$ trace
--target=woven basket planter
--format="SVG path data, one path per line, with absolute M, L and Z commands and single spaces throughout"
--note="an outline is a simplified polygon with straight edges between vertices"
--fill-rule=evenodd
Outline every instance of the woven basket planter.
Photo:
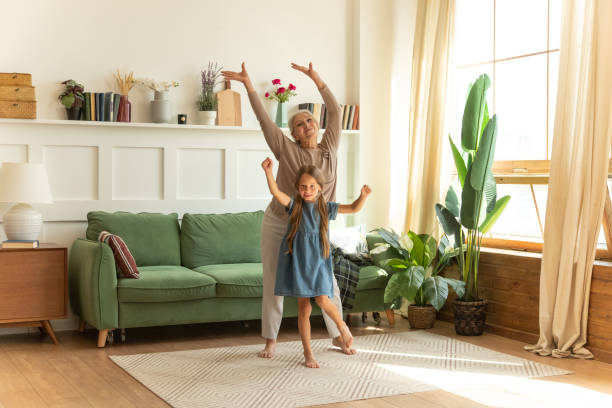
M 486 310 L 487 300 L 472 301 L 468 302 L 457 300 L 453 300 L 454 321 L 456 334 L 470 336 L 475 336 L 482 335 L 484 329 L 486 318 Z
M 422 306 L 408 305 L 408 319 L 411 329 L 425 329 L 432 328 L 435 322 L 436 318 L 436 311 L 433 306 Z

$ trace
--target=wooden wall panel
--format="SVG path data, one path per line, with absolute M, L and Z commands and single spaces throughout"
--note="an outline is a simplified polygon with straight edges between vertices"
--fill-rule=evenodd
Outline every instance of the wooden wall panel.
M 489 301 L 487 309 L 487 331 L 526 342 L 533 343 L 537 341 L 539 334 L 539 288 L 541 255 L 489 249 L 482 249 L 479 273 L 479 289 L 481 296 Z M 587 346 L 601 361 L 612 362 L 612 263 L 598 262 L 594 266 L 591 286 L 587 335 Z M 452 305 L 450 300 L 437 315 L 440 320 L 453 321 Z M 458 268 L 454 267 L 444 272 L 445 276 L 458 278 Z M 456 295 L 452 292 L 448 300 L 454 299 Z

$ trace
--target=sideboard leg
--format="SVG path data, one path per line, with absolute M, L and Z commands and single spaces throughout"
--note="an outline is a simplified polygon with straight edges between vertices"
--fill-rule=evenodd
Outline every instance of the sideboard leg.
M 57 340 L 52 327 L 49 321 L 47 320 L 46 320 L 41 321 L 41 322 L 46 332 L 50 337 L 55 345 L 57 345 L 59 344 L 58 340 Z

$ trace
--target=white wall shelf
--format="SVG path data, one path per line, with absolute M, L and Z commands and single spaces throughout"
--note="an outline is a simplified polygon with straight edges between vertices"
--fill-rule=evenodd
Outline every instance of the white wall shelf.
M 219 131 L 223 131 L 232 133 L 241 132 L 261 132 L 260 127 L 228 126 L 192 125 L 193 124 L 181 125 L 177 124 L 124 122 L 85 121 L 37 119 L 0 119 L 0 125 L 5 124 L 24 124 L 47 125 L 89 126 L 116 127 L 152 128 L 163 129 L 182 129 Z M 342 134 L 351 134 L 358 135 L 360 130 L 343 130 Z M 289 128 L 281 128 L 283 132 L 289 133 Z

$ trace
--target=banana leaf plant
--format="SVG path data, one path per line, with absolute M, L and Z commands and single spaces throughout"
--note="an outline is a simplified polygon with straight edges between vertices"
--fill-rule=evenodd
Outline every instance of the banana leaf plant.
M 490 85 L 490 78 L 484 73 L 474 83 L 469 90 L 462 121 L 461 140 L 461 153 L 449 136 L 450 144 L 459 180 L 452 183 L 445 197 L 445 205 L 436 204 L 436 215 L 448 239 L 454 242 L 455 247 L 464 249 L 458 254 L 461 277 L 466 286 L 464 296 L 459 296 L 465 301 L 479 300 L 477 280 L 482 235 L 489 231 L 500 216 L 510 200 L 510 195 L 497 199 L 497 188 L 492 172 L 497 133 L 497 115 L 490 118 L 486 101 L 486 93 Z
M 419 306 L 432 305 L 437 311 L 442 308 L 448 298 L 448 287 L 451 286 L 459 296 L 463 296 L 465 285 L 463 281 L 444 277 L 439 274 L 461 251 L 453 246 L 446 237 L 443 237 L 438 246 L 434 237 L 427 234 L 418 235 L 412 231 L 399 235 L 392 231 L 381 228 L 376 230 L 386 243 L 381 243 L 371 250 L 371 254 L 380 254 L 392 248 L 403 258 L 390 258 L 385 261 L 385 267 L 392 275 L 387 284 L 384 294 L 384 302 L 391 305 L 391 309 L 400 307 L 402 297 Z

